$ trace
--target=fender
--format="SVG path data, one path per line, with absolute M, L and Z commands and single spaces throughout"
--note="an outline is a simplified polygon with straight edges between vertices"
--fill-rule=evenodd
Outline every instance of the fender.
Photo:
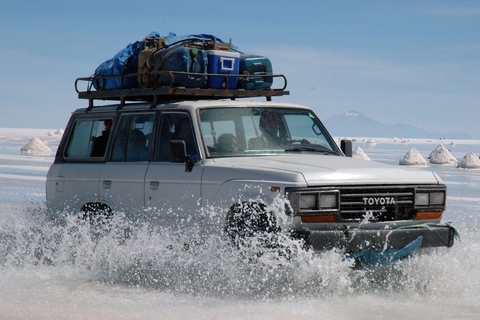
M 233 203 L 241 201 L 260 201 L 267 205 L 271 204 L 280 195 L 284 195 L 285 187 L 306 187 L 307 184 L 302 174 L 295 172 L 288 172 L 276 169 L 243 167 L 236 166 L 225 163 L 220 164 L 212 162 L 206 165 L 202 179 L 202 203 L 204 206 L 214 206 L 216 209 L 227 210 Z

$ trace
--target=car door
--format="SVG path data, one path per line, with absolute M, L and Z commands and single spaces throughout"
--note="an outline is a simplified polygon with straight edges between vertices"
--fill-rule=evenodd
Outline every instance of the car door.
M 99 189 L 99 196 L 100 200 L 110 205 L 113 210 L 119 212 L 123 212 L 127 214 L 135 214 L 143 211 L 145 205 L 144 200 L 145 195 L 144 190 L 145 176 L 149 163 L 155 119 L 155 112 L 137 113 L 125 114 L 120 117 L 118 126 L 115 133 L 110 159 L 105 165 L 101 173 Z
M 198 159 L 198 145 L 197 145 L 190 115 L 185 112 L 162 112 L 158 126 L 158 136 L 155 155 L 155 161 L 151 162 L 147 170 L 145 181 L 145 202 L 148 209 L 157 213 L 156 217 L 162 219 L 166 226 L 180 226 L 186 223 L 199 223 L 201 219 L 200 208 L 201 210 L 201 181 L 203 170 L 203 165 Z M 186 151 L 192 158 L 196 162 L 191 171 L 186 171 L 186 167 L 184 163 L 169 163 L 169 144 L 170 140 L 182 140 L 186 142 Z

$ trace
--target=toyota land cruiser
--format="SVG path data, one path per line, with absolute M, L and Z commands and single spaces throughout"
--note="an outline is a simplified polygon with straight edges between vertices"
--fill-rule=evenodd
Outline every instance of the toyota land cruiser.
M 113 92 L 91 91 L 79 92 L 79 97 L 89 99 L 89 106 L 75 111 L 70 119 L 47 177 L 47 204 L 53 211 L 69 209 L 87 214 L 122 212 L 144 214 L 154 211 L 161 212 L 167 224 L 186 223 L 202 224 L 205 216 L 202 212 L 212 207 L 222 214 L 223 230 L 231 237 L 245 233 L 247 228 L 253 227 L 265 231 L 277 230 L 278 225 L 271 228 L 264 226 L 279 223 L 267 213 L 278 198 L 286 200 L 281 219 L 292 235 L 303 238 L 308 246 L 316 250 L 340 248 L 352 253 L 361 249 L 400 249 L 419 238 L 422 247 L 453 246 L 454 228 L 440 223 L 446 204 L 446 185 L 434 172 L 412 170 L 351 158 L 351 143 L 343 140 L 341 149 L 312 110 L 304 106 L 270 101 L 224 100 L 244 97 L 247 93 L 236 90 L 175 89 L 159 92 L 157 87 L 146 94 L 144 90 Z M 96 99 L 120 99 L 114 105 L 94 106 Z M 271 97 L 289 92 L 269 90 L 250 94 Z

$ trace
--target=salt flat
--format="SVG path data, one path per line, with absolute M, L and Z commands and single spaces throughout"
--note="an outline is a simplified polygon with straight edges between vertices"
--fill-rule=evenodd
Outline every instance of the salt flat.
M 183 250 L 183 234 L 171 235 L 154 232 L 151 226 L 127 226 L 132 236 L 121 241 L 118 233 L 95 241 L 88 237 L 90 230 L 73 219 L 61 225 L 48 221 L 44 205 L 46 172 L 53 159 L 60 135 L 47 136 L 50 130 L 24 129 L 0 129 L 0 319 L 159 319 L 367 319 L 378 318 L 403 319 L 480 318 L 480 271 L 477 264 L 480 259 L 480 170 L 461 169 L 451 165 L 431 165 L 412 167 L 411 170 L 434 170 L 446 181 L 448 188 L 448 204 L 443 221 L 450 221 L 460 231 L 461 239 L 450 249 L 443 248 L 412 257 L 387 267 L 368 270 L 356 270 L 335 251 L 316 256 L 305 253 L 293 260 L 277 259 L 266 256 L 252 264 L 235 250 L 230 250 L 222 240 L 214 237 L 190 250 Z M 458 160 L 470 151 L 480 155 L 480 141 L 456 141 L 453 147 L 449 141 L 430 141 L 412 138 L 408 144 L 374 137 L 376 144 L 369 147 L 356 136 L 354 146 L 360 146 L 372 160 L 394 165 L 414 146 L 425 159 L 439 143 L 443 143 Z M 33 137 L 40 137 L 46 140 L 53 153 L 46 156 L 22 155 L 19 150 Z

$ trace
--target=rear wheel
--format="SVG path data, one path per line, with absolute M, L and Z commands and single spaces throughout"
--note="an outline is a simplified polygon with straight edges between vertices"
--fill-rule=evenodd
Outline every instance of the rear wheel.
M 113 217 L 113 213 L 111 208 L 107 205 L 103 203 L 99 203 L 95 202 L 96 203 L 89 203 L 84 205 L 80 211 L 80 218 L 88 221 L 94 224 L 104 224 Z

